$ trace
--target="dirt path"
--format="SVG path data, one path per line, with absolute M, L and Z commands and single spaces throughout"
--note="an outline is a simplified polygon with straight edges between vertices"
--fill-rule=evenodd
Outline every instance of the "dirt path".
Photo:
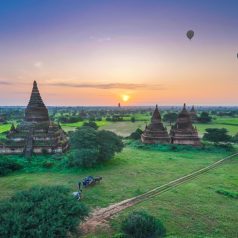
M 141 202 L 158 195 L 182 184 L 188 182 L 209 171 L 215 168 L 220 166 L 225 162 L 230 159 L 236 156 L 238 156 L 238 153 L 236 153 L 232 155 L 224 158 L 208 166 L 193 172 L 185 176 L 179 178 L 161 186 L 155 188 L 141 195 L 131 198 L 122 201 L 118 203 L 116 203 L 105 208 L 102 208 L 94 210 L 90 216 L 86 221 L 86 222 L 82 224 L 81 229 L 82 229 L 84 234 L 95 231 L 97 227 L 103 227 L 107 226 L 107 221 L 114 215 L 125 209 Z

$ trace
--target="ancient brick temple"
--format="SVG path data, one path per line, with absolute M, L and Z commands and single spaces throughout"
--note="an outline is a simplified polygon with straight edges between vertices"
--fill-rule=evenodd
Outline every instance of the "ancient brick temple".
M 197 129 L 192 125 L 192 121 L 189 113 L 186 108 L 186 107 L 185 103 L 182 110 L 179 114 L 175 124 L 171 128 L 170 134 L 171 138 L 171 143 L 174 144 L 179 144 L 188 145 L 199 146 L 200 144 L 200 138 L 199 140 Z
M 193 105 L 190 111 L 190 116 L 193 123 L 198 121 L 198 119 L 196 111 Z
M 145 130 L 141 136 L 141 141 L 146 144 L 164 143 L 168 143 L 170 142 L 170 138 L 168 134 L 167 130 L 163 125 L 161 118 L 158 108 L 157 104 L 156 107 L 151 119 L 151 123 L 147 126 L 146 126 Z
M 23 122 L 16 127 L 13 125 L 7 135 L 7 139 L 0 144 L 0 154 L 23 154 L 26 156 L 30 156 L 33 154 L 38 154 L 47 153 L 51 154 L 56 153 L 61 153 L 65 151 L 69 146 L 68 142 L 68 138 L 65 132 L 61 129 L 60 125 L 53 123 L 49 118 L 48 111 L 40 95 L 37 85 L 36 81 L 34 81 L 31 95 L 30 100 L 27 107 L 25 111 L 25 116 Z

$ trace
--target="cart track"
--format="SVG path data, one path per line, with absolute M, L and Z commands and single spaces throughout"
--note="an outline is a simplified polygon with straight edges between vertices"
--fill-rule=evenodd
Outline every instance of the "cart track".
M 209 165 L 209 166 L 203 168 L 195 171 L 189 174 L 172 181 L 161 186 L 155 188 L 143 194 L 133 197 L 111 205 L 105 208 L 95 209 L 87 220 L 83 223 L 81 227 L 85 235 L 89 232 L 95 231 L 98 226 L 104 227 L 107 226 L 107 221 L 114 215 L 127 208 L 144 201 L 158 195 L 182 184 L 190 181 L 197 178 L 197 177 L 210 171 L 211 170 L 220 166 L 227 161 L 232 158 L 238 156 L 238 153 L 235 153 Z

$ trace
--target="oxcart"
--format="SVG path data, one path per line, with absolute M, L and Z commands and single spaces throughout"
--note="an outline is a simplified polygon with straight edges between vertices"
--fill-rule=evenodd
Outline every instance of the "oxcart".
M 95 184 L 100 182 L 102 179 L 102 177 L 98 176 L 99 177 L 88 176 L 87 177 L 83 179 L 82 184 L 83 182 L 83 187 L 85 188 L 89 186 L 95 185 Z

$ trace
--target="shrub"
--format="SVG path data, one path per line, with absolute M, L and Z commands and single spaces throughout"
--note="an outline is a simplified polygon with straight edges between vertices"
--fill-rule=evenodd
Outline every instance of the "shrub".
M 88 214 L 88 209 L 81 203 L 74 199 L 74 197 L 69 194 L 69 190 L 60 186 L 56 186 L 52 187 L 39 187 L 33 188 L 27 191 L 19 192 L 9 200 L 0 201 L 0 219 L 1 223 L 0 230 L 0 237 L 42 238 L 67 237 L 68 235 L 76 232 L 76 228 L 80 222 L 84 220 Z
M 130 118 L 131 122 L 133 122 L 133 124 L 136 120 L 134 116 Z
M 130 133 L 132 134 L 128 137 L 131 139 L 135 140 L 139 140 L 140 139 L 143 132 L 142 130 L 138 128 L 138 129 L 135 130 L 137 131 Z
M 221 189 L 220 189 L 216 191 L 218 194 L 221 194 L 228 197 L 238 199 L 238 193 L 236 192 L 229 191 Z
M 202 123 L 207 123 L 211 122 L 212 118 L 213 117 L 210 117 L 208 112 L 202 112 L 200 116 L 199 118 L 198 116 L 198 121 Z
M 91 127 L 84 126 L 80 128 L 71 134 L 71 143 L 72 151 L 70 155 L 69 162 L 69 166 L 91 167 L 98 163 L 109 160 L 114 156 L 116 152 L 120 152 L 123 147 L 122 139 L 114 133 L 109 131 L 102 130 L 98 131 Z
M 22 169 L 23 166 L 17 162 L 12 159 L 7 158 L 3 156 L 4 157 L 0 157 L 0 176 L 3 176 L 8 174 L 8 173 Z
M 238 132 L 236 135 L 232 137 L 232 142 L 237 143 L 238 143 Z
M 121 138 L 111 131 L 102 130 L 97 132 L 97 140 L 99 151 L 99 155 L 98 160 L 100 161 L 104 161 L 112 159 L 116 152 L 118 153 L 119 152 L 123 149 L 123 145 L 124 146 L 122 141 Z
M 54 166 L 54 163 L 50 161 L 47 161 L 43 162 L 42 166 L 45 168 L 50 168 Z
M 126 235 L 130 238 L 154 238 L 161 237 L 165 236 L 166 232 L 165 228 L 161 222 L 159 220 L 152 216 L 142 211 L 138 211 L 140 212 L 132 212 L 122 223 L 122 224 L 121 228 L 125 235 Z
M 208 128 L 207 127 L 206 132 L 203 137 L 203 139 L 208 141 L 215 142 L 228 142 L 232 140 L 230 139 L 232 139 L 230 135 L 228 135 L 228 132 L 226 128 Z
M 114 237 L 111 238 L 126 238 L 128 237 L 124 234 L 122 233 L 118 233 L 112 236 Z
M 83 126 L 91 127 L 96 130 L 98 129 L 98 125 L 95 123 L 97 122 L 91 121 L 87 122 L 84 122 Z
M 72 151 L 70 156 L 69 159 L 69 165 L 73 167 L 74 166 L 81 167 L 85 167 L 87 168 L 92 167 L 97 163 L 97 159 L 98 157 L 99 151 L 95 149 L 86 149 L 82 148 L 84 149 L 76 150 Z

